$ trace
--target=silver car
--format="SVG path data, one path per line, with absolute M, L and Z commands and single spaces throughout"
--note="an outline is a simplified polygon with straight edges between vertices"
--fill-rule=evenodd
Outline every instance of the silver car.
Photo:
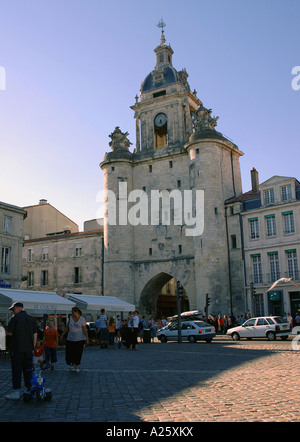
M 214 327 L 203 321 L 199 320 L 193 321 L 190 320 L 186 321 L 181 321 L 181 339 L 184 341 L 188 341 L 192 343 L 196 342 L 199 340 L 203 340 L 207 342 L 211 342 L 213 338 L 216 334 Z M 178 323 L 179 322 L 175 321 L 162 328 L 157 331 L 157 337 L 161 342 L 174 341 L 178 341 Z
M 268 316 L 262 317 L 252 318 L 246 321 L 243 325 L 236 327 L 231 328 L 227 331 L 227 335 L 230 335 L 234 340 L 238 340 L 241 338 L 245 338 L 249 339 L 256 338 L 266 338 L 271 341 L 275 340 L 278 335 L 283 339 L 287 339 L 290 333 L 290 326 L 288 322 L 283 318 L 279 316 Z

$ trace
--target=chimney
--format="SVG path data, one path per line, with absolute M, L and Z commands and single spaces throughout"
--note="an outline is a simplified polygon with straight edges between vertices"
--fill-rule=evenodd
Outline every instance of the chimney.
M 259 182 L 258 173 L 254 167 L 253 168 L 251 171 L 251 176 L 252 192 L 255 193 L 259 192 Z
M 47 204 L 47 200 L 45 199 L 40 199 L 39 201 L 39 205 Z

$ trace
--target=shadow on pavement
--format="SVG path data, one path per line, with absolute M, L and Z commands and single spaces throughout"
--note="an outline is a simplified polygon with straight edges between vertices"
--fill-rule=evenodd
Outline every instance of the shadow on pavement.
M 201 395 L 196 397 L 190 394 L 192 388 L 201 388 L 202 383 L 215 382 L 218 376 L 242 364 L 270 356 L 274 351 L 264 347 L 244 345 L 241 341 L 237 343 L 225 338 L 219 337 L 210 344 L 199 342 L 194 344 L 186 343 L 159 343 L 139 344 L 136 351 L 124 348 L 101 349 L 97 346 L 86 348 L 83 355 L 80 373 L 70 372 L 65 364 L 63 348 L 58 351 L 58 361 L 54 371 L 45 371 L 45 378 L 53 393 L 52 401 L 39 403 L 33 399 L 29 404 L 19 401 L 6 401 L 5 396 L 11 389 L 10 361 L 0 361 L 0 422 L 24 421 L 65 422 L 70 421 L 87 422 L 138 422 L 145 419 L 150 422 L 157 420 L 152 407 L 158 415 L 165 414 L 166 421 L 170 420 L 166 410 L 168 403 L 172 403 L 182 394 L 181 401 L 195 401 L 197 407 Z M 139 416 L 142 411 L 143 419 Z

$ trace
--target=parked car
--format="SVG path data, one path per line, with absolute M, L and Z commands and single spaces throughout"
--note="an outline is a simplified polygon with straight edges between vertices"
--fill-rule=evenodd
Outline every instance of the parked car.
M 241 338 L 245 338 L 249 339 L 256 338 L 266 338 L 271 341 L 275 340 L 278 335 L 282 339 L 287 339 L 290 333 L 290 326 L 288 322 L 283 318 L 279 316 L 267 316 L 265 317 L 260 317 L 252 318 L 246 321 L 243 325 L 236 327 L 231 328 L 227 331 L 227 335 L 230 335 L 234 340 L 238 340 Z
M 181 337 L 183 341 L 196 342 L 199 340 L 204 340 L 207 342 L 211 342 L 213 338 L 216 334 L 214 327 L 210 325 L 203 321 L 197 320 L 193 321 L 189 320 L 187 321 L 181 321 Z M 157 337 L 161 342 L 174 341 L 178 341 L 178 322 L 176 321 L 170 323 L 166 326 L 158 330 Z

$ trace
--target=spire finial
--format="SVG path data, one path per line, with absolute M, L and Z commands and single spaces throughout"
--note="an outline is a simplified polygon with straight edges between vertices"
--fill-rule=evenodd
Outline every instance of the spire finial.
M 166 27 L 166 25 L 163 20 L 162 18 L 157 25 L 158 28 L 161 28 L 161 44 L 165 44 L 166 42 L 166 40 L 164 34 L 164 27 Z

